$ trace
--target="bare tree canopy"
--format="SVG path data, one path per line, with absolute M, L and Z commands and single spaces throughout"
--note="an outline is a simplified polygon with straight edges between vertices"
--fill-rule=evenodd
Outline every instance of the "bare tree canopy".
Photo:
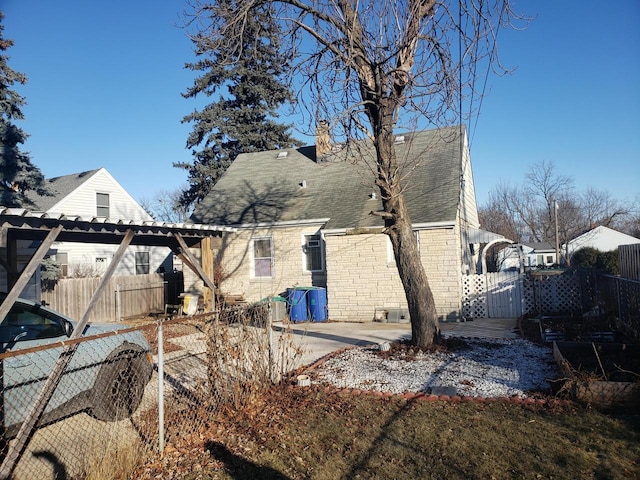
M 245 29 L 256 11 L 268 7 L 283 33 L 282 58 L 291 65 L 289 82 L 298 95 L 298 102 L 309 132 L 323 119 L 334 139 L 346 142 L 364 138 L 371 141 L 375 149 L 372 171 L 381 194 L 383 211 L 377 212 L 385 221 L 385 233 L 390 237 L 398 270 L 405 290 L 412 326 L 412 340 L 417 345 L 428 346 L 439 338 L 439 327 L 432 293 L 421 261 L 403 193 L 403 178 L 394 145 L 394 129 L 442 126 L 463 122 L 473 110 L 475 100 L 479 101 L 482 87 L 478 68 L 484 66 L 502 73 L 496 50 L 498 29 L 509 25 L 515 17 L 507 0 L 488 1 L 472 0 L 448 1 L 422 0 L 320 0 L 314 1 L 292 0 L 239 1 L 192 4 L 194 21 L 200 21 L 201 32 L 218 51 L 226 53 L 217 60 L 231 65 L 241 59 L 248 47 Z
M 543 161 L 530 167 L 521 185 L 511 186 L 502 182 L 491 190 L 487 203 L 479 209 L 480 221 L 484 228 L 503 235 L 516 242 L 546 242 L 555 246 L 555 209 L 557 204 L 558 214 L 558 241 L 561 245 L 599 225 L 619 230 L 634 235 L 634 213 L 638 210 L 637 206 L 615 200 L 609 192 L 591 187 L 581 192 L 576 190 L 572 177 L 558 173 L 557 168 L 552 162 Z M 571 263 L 566 252 L 561 252 L 564 262 Z
M 192 24 L 198 26 L 201 37 L 206 37 L 211 48 L 219 52 L 218 61 L 230 65 L 239 61 L 251 46 L 247 41 L 245 31 L 255 13 L 268 8 L 282 31 L 281 59 L 291 65 L 289 79 L 298 95 L 298 104 L 309 117 L 305 123 L 312 134 L 317 119 L 331 119 L 331 127 L 336 138 L 348 140 L 358 134 L 376 138 L 368 119 L 375 106 L 394 109 L 390 119 L 399 126 L 415 127 L 415 122 L 436 126 L 458 123 L 471 115 L 479 105 L 483 86 L 484 67 L 490 66 L 498 75 L 508 71 L 498 61 L 497 38 L 499 29 L 523 18 L 512 12 L 509 1 L 366 0 L 283 1 L 251 0 L 226 2 L 191 2 Z M 465 100 L 466 114 L 461 111 L 461 99 Z M 378 99 L 387 99 L 384 105 L 379 105 Z
M 190 208 L 183 205 L 180 201 L 183 189 L 179 188 L 172 190 L 162 189 L 155 193 L 152 198 L 144 198 L 140 200 L 140 204 L 144 209 L 148 213 L 152 216 L 154 220 L 173 223 L 183 223 L 188 221 L 191 212 Z

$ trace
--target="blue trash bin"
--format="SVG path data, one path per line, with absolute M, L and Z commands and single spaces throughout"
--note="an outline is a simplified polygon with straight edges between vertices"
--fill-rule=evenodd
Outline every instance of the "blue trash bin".
M 328 317 L 327 308 L 327 296 L 325 288 L 318 287 L 308 290 L 308 299 L 307 299 L 309 314 L 309 319 L 313 322 L 322 322 L 327 321 Z
M 307 289 L 302 289 L 296 288 L 294 289 L 287 289 L 287 301 L 289 305 L 289 317 L 292 322 L 302 322 L 308 320 L 307 311 L 307 298 L 306 300 Z

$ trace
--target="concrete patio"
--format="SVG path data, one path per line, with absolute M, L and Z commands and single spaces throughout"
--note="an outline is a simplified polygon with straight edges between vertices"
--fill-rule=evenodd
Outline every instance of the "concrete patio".
M 294 342 L 302 347 L 304 352 L 302 360 L 303 365 L 308 365 L 330 353 L 351 346 L 360 346 L 372 344 L 377 344 L 411 338 L 411 327 L 409 323 L 392 323 L 370 322 L 363 323 L 329 322 L 317 322 L 289 323 L 275 322 L 274 329 L 282 333 L 289 332 L 294 336 Z M 517 338 L 517 318 L 496 318 L 494 319 L 480 319 L 469 322 L 451 323 L 441 323 L 440 327 L 443 335 L 450 336 L 488 338 Z

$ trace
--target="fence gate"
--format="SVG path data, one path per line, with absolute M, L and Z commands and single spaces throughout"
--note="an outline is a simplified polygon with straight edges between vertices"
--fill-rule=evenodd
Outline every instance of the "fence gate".
M 522 276 L 516 272 L 495 272 L 486 276 L 487 284 L 487 300 L 488 314 L 489 318 L 510 318 L 522 315 Z
M 525 280 L 525 275 L 517 272 L 496 272 L 479 275 L 470 275 L 463 277 L 463 316 L 469 318 L 499 318 L 518 317 L 528 310 L 525 299 L 530 296 L 526 294 L 527 284 Z

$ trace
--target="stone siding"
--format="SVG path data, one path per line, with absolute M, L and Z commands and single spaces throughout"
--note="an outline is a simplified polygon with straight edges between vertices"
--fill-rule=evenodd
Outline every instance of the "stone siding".
M 232 234 L 227 234 L 223 242 L 223 246 L 216 255 L 224 270 L 230 276 L 219 286 L 222 292 L 233 295 L 243 295 L 246 300 L 250 302 L 258 301 L 267 297 L 284 294 L 287 288 L 299 286 L 326 286 L 326 275 L 305 271 L 302 244 L 303 235 L 317 233 L 317 229 L 310 227 L 290 227 L 286 228 L 258 229 L 249 231 L 242 231 Z M 274 274 L 272 278 L 252 278 L 251 271 L 252 254 L 251 249 L 251 238 L 271 237 L 274 249 Z
M 389 309 L 406 309 L 407 305 L 404 290 L 390 249 L 388 238 L 382 234 L 363 234 L 359 235 L 329 236 L 326 239 L 327 265 L 327 287 L 329 319 L 340 321 L 371 321 Z M 431 230 L 421 230 L 419 235 L 421 256 L 431 287 L 440 321 L 459 319 L 461 308 L 461 285 L 459 237 L 455 228 L 442 228 Z
M 460 318 L 462 305 L 461 300 L 462 285 L 461 260 L 461 253 L 459 229 L 455 227 L 420 231 L 420 246 L 421 256 L 433 294 L 438 316 L 440 321 L 458 321 Z
M 325 241 L 327 274 L 318 274 L 304 271 L 304 259 L 302 249 L 302 235 L 315 233 L 313 228 L 289 227 L 236 232 L 225 236 L 218 258 L 229 277 L 222 283 L 221 289 L 224 293 L 243 296 L 249 302 L 257 301 L 273 295 L 283 295 L 288 288 L 299 286 L 318 286 L 327 288 L 328 319 L 335 321 L 368 322 L 382 315 L 386 309 L 406 309 L 406 299 L 387 236 L 383 234 L 370 234 L 326 236 Z M 458 229 L 452 227 L 420 231 L 419 238 L 421 255 L 433 293 L 439 320 L 458 320 L 461 309 L 461 277 L 459 236 Z M 251 278 L 251 238 L 271 237 L 274 243 L 275 253 L 274 277 L 267 279 Z

